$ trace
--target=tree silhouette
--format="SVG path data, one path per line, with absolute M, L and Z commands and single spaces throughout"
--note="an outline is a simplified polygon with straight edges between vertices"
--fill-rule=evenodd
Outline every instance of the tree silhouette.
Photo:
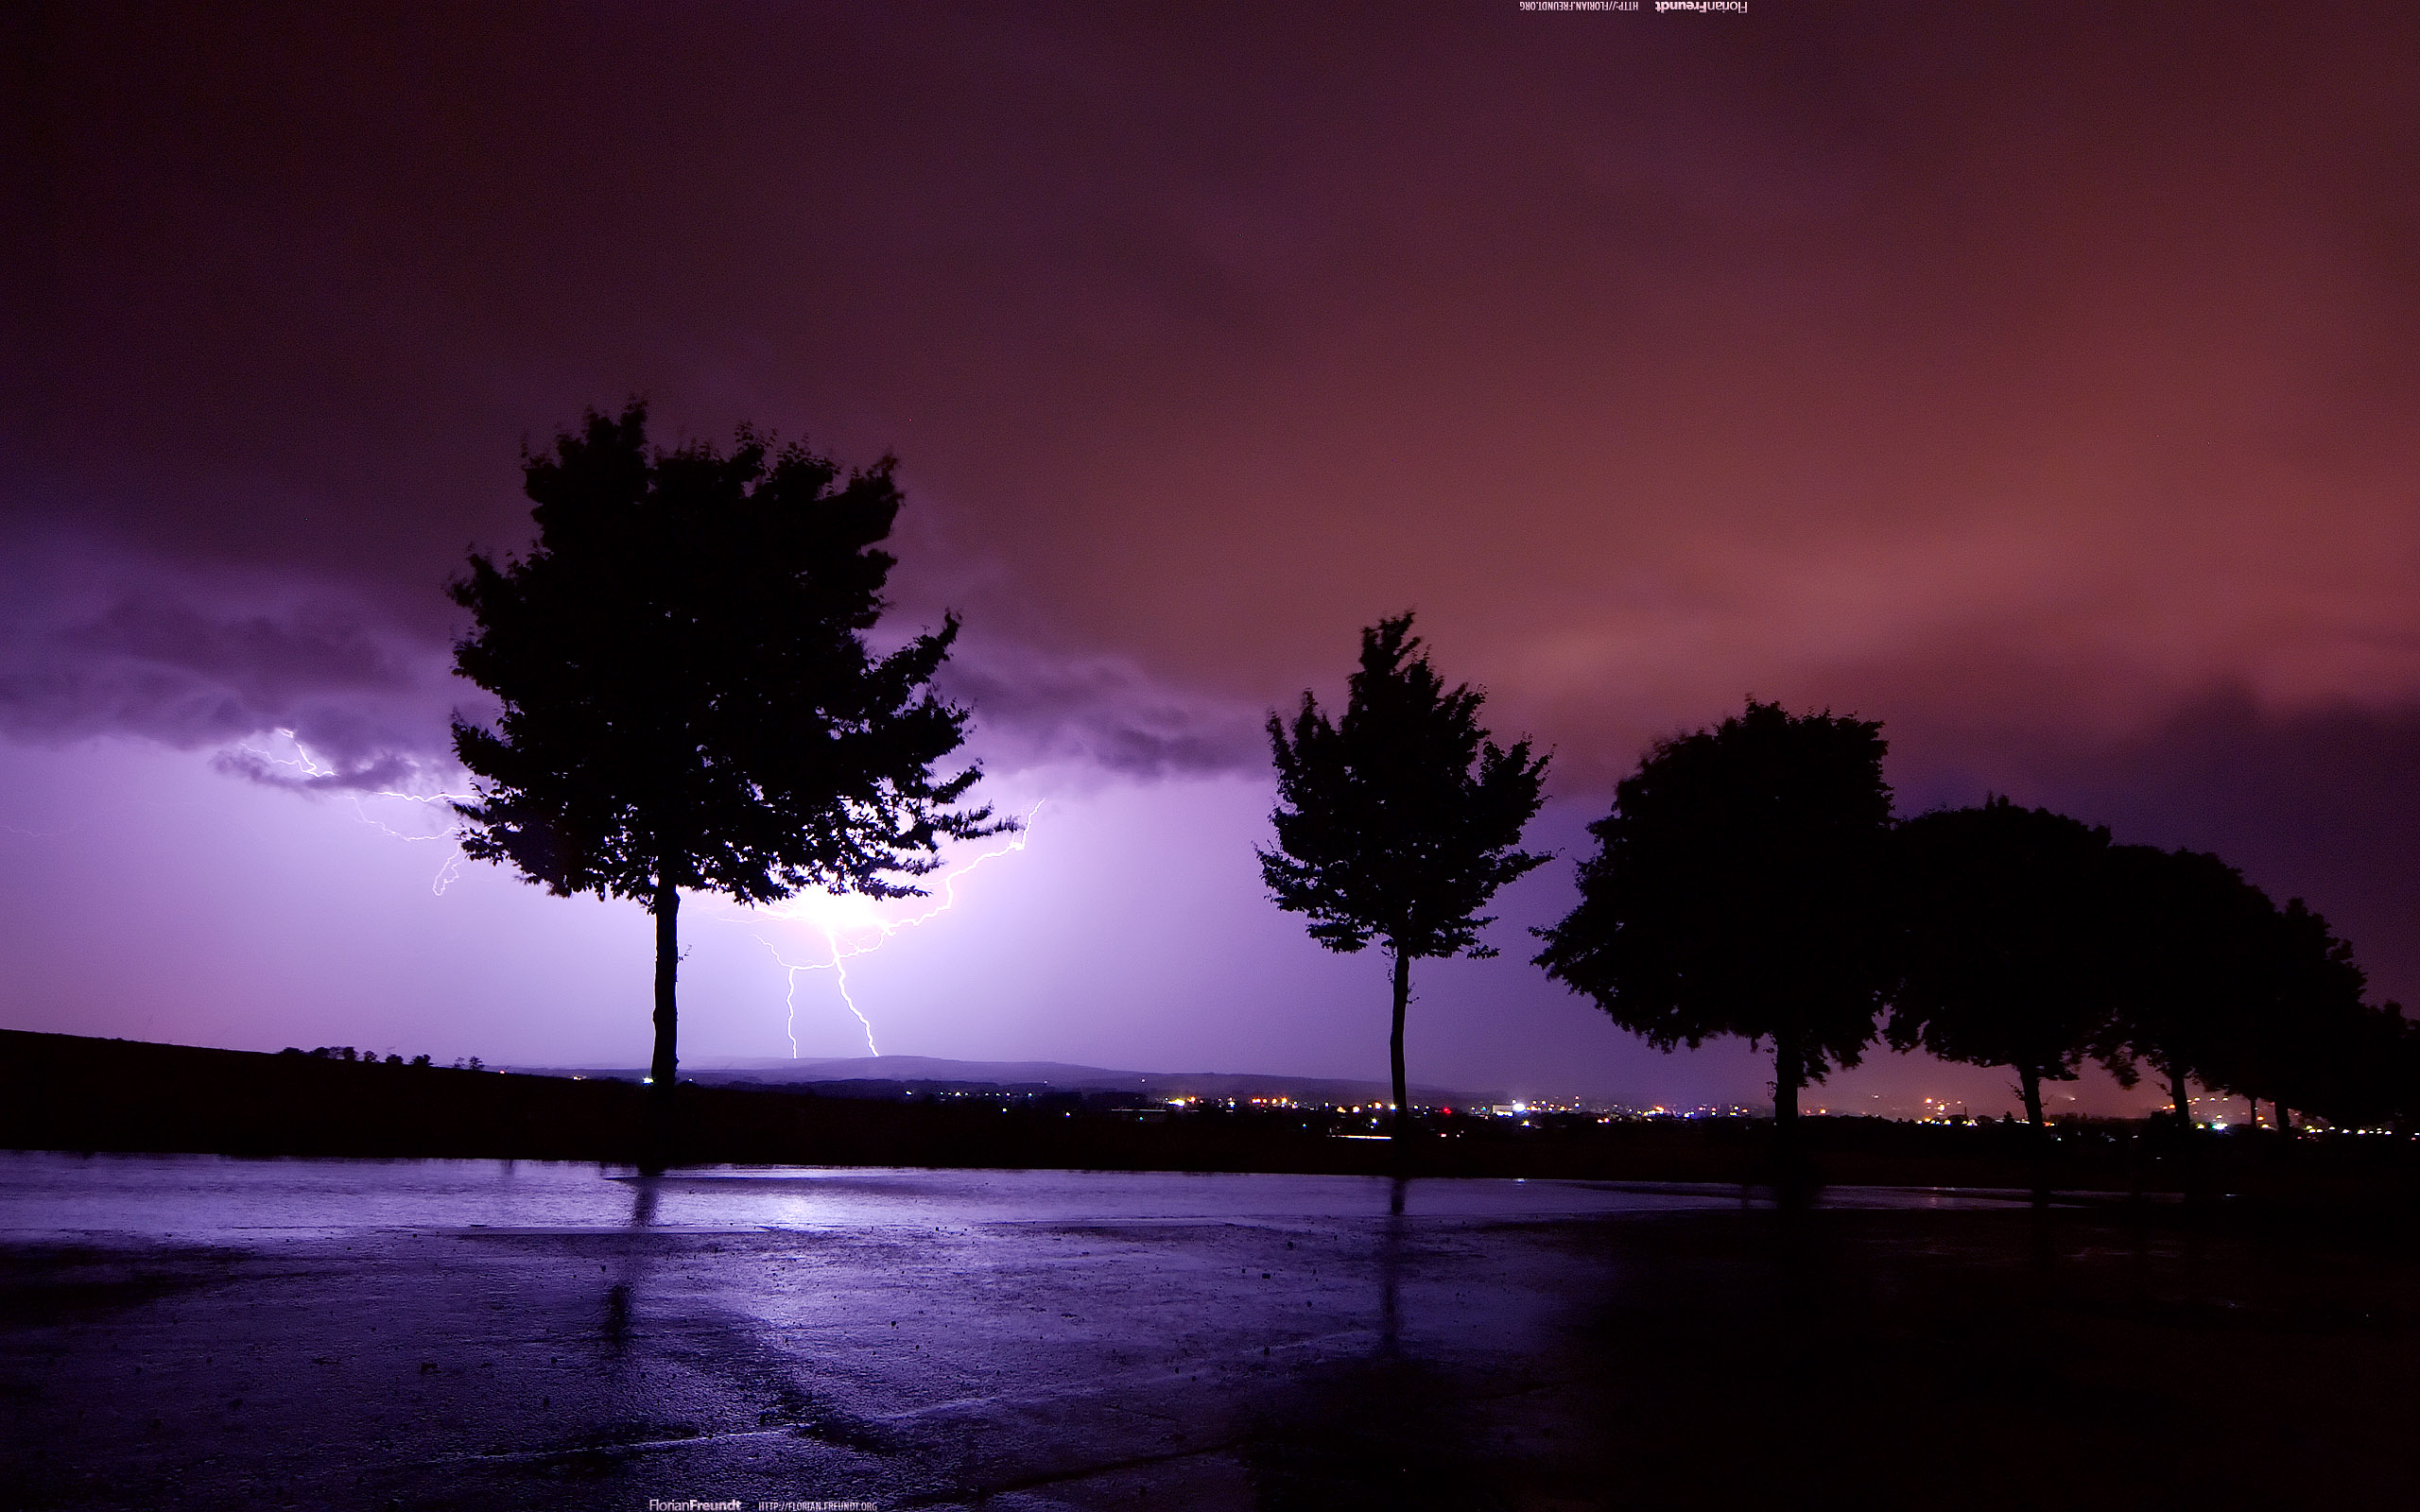
M 2363 1002 L 2368 983 L 2349 942 L 2334 935 L 2325 918 L 2295 897 L 2276 916 L 2270 954 L 2271 971 L 2265 1016 L 2270 1024 L 2271 1096 L 2279 1108 L 2279 1127 L 2288 1126 L 2290 1108 L 2314 1108 L 2334 1123 L 2365 1112 L 2366 1064 L 2392 1063 L 2392 1054 L 2377 1055 L 2381 1037 L 2371 1032 L 2386 1022 Z
M 2027 809 L 1996 797 L 1980 807 L 1932 812 L 1906 822 L 1894 831 L 1903 972 L 1886 1033 L 1895 1048 L 1921 1047 L 1939 1058 L 1984 1066 L 2006 1065 L 2015 1071 L 2030 1124 L 2042 1130 L 2041 1081 L 2073 1079 L 2108 1017 L 2111 911 L 2107 882 L 2108 832 L 2043 809 Z
M 1537 932 L 1547 946 L 1534 959 L 1552 977 L 1595 999 L 1616 1022 L 1666 1051 L 1726 1035 L 1772 1043 L 1777 1141 L 1787 1162 L 1794 1158 L 1800 1089 L 1860 1059 L 1894 970 L 1884 871 L 1893 797 L 1880 769 L 1886 747 L 1877 724 L 1823 714 L 1791 716 L 1778 705 L 1751 703 L 1717 727 L 1659 743 L 1617 789 L 1611 815 L 1589 827 L 1601 848 L 1580 870 L 1580 902 L 1557 926 Z
M 2307 1106 L 2339 1127 L 2389 1126 L 2398 1135 L 2408 1137 L 2420 1108 L 2420 1024 L 2407 1018 L 2399 1004 L 2365 1006 L 2331 1038 L 2338 1052 L 2328 1057 L 2325 1075 L 2316 1080 L 2304 1094 Z M 2286 1106 L 2280 1105 L 2281 1125 Z
M 2237 942 L 2250 960 L 2250 990 L 2232 991 L 2219 1001 L 2194 1074 L 2205 1086 L 2275 1105 L 2279 1128 L 2289 1128 L 2293 1108 L 2317 1112 L 2332 1121 L 2377 1122 L 2383 1087 L 2377 1071 L 2395 1062 L 2393 1029 L 2363 1001 L 2367 982 L 2349 943 L 2334 935 L 2325 918 L 2296 897 L 2282 910 L 2259 907 L 2260 928 L 2248 940 Z
M 1333 723 L 1307 691 L 1290 727 L 1275 713 L 1267 722 L 1279 785 L 1275 849 L 1258 850 L 1265 881 L 1282 909 L 1309 915 L 1308 934 L 1328 950 L 1354 954 L 1377 938 L 1392 957 L 1393 1006 L 1391 1057 L 1397 1146 L 1410 1136 L 1404 1038 L 1411 962 L 1419 957 L 1494 956 L 1476 933 L 1493 919 L 1477 915 L 1498 887 L 1549 859 L 1516 850 L 1522 831 L 1540 807 L 1546 757 L 1531 759 L 1526 739 L 1500 749 L 1478 721 L 1484 696 L 1463 684 L 1447 692 L 1430 664 L 1406 613 L 1365 629 L 1343 718 Z
M 1932 812 L 1901 824 L 1893 833 L 1902 971 L 1886 1033 L 1898 1050 L 1919 1046 L 1941 1059 L 2014 1070 L 2032 1135 L 2036 1201 L 2048 1198 L 2047 1139 L 2041 1091 L 2043 1080 L 2073 1080 L 2110 1014 L 2108 972 L 2112 948 L 2106 830 L 1996 797 L 1980 807 Z
M 456 752 L 476 779 L 464 848 L 475 858 L 507 863 L 559 896 L 585 893 L 641 902 L 656 920 L 653 1078 L 660 1107 L 676 1080 L 679 892 L 714 891 L 749 904 L 775 901 L 809 886 L 891 898 L 918 893 L 908 880 L 934 868 L 940 841 L 997 832 L 988 809 L 955 807 L 979 776 L 976 766 L 938 779 L 931 766 L 961 745 L 967 714 L 937 699 L 929 686 L 959 628 L 955 615 L 885 657 L 870 654 L 863 638 L 886 608 L 883 590 L 894 558 L 878 549 L 902 502 L 890 457 L 856 472 L 796 445 L 776 452 L 744 427 L 728 456 L 703 442 L 663 451 L 648 444 L 645 404 L 632 402 L 617 419 L 593 411 L 547 453 L 524 454 L 524 473 L 539 540 L 526 558 L 498 561 L 475 553 L 449 593 L 476 621 L 456 648 L 456 671 L 501 701 L 493 730 L 455 719 Z
M 2239 1042 L 2243 1025 L 2261 1022 L 2273 988 L 2277 911 L 2265 894 L 2215 854 L 2133 845 L 2112 847 L 2109 853 L 2118 934 L 2112 963 L 2112 1012 L 2092 1051 L 2123 1085 L 2133 1085 L 2146 1061 L 2166 1085 L 2180 1129 L 2192 1128 L 2187 1078 L 2218 1074 L 2232 1042 Z

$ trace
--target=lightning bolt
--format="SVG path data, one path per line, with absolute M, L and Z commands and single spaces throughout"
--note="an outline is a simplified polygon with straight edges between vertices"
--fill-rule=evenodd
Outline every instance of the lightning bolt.
M 836 934 L 826 931 L 825 938 L 833 958 L 826 962 L 792 962 L 781 954 L 779 948 L 760 935 L 753 936 L 769 950 L 786 972 L 785 1034 L 790 1044 L 792 1059 L 799 1058 L 799 1046 L 795 1034 L 797 977 L 802 971 L 831 970 L 843 1004 L 859 1022 L 871 1054 L 879 1055 L 871 1022 L 855 1002 L 848 987 L 844 962 L 847 955 L 862 953 L 856 950 L 842 952 Z
M 956 907 L 958 881 L 988 863 L 1025 849 L 1043 802 L 1037 801 L 1023 816 L 1020 829 L 1003 844 L 973 857 L 942 875 L 934 901 L 921 914 L 890 919 L 874 911 L 873 901 L 858 895 L 805 894 L 794 902 L 754 910 L 764 917 L 786 923 L 804 924 L 821 938 L 828 960 L 794 962 L 770 938 L 751 931 L 786 971 L 786 1034 L 795 1059 L 801 1051 L 795 1035 L 798 978 L 802 971 L 830 971 L 843 1004 L 859 1023 L 871 1054 L 879 1055 L 873 1027 L 849 988 L 845 961 L 877 950 L 901 932 L 926 923 Z M 460 848 L 463 826 L 450 822 L 442 832 L 412 833 L 397 829 L 364 807 L 364 799 L 392 800 L 430 807 L 452 804 L 474 799 L 476 795 L 447 792 L 415 793 L 393 789 L 348 789 L 343 793 L 357 820 L 406 844 L 441 842 L 449 848 L 432 881 L 432 893 L 441 897 L 459 875 L 465 858 Z M 290 758 L 244 743 L 236 747 L 268 765 L 290 769 L 306 781 L 342 776 L 340 769 L 321 764 L 290 729 L 279 728 L 273 732 L 293 747 Z M 741 923 L 741 918 L 727 915 L 720 921 Z
M 880 1055 L 871 1023 L 849 989 L 845 961 L 879 949 L 904 930 L 920 926 L 953 909 L 958 900 L 958 881 L 989 862 L 1024 850 L 1043 803 L 1038 801 L 1024 815 L 1020 829 L 1005 843 L 972 858 L 942 875 L 935 901 L 921 913 L 903 919 L 886 919 L 874 910 L 873 902 L 859 895 L 806 894 L 795 902 L 755 910 L 762 916 L 786 923 L 804 924 L 820 936 L 829 958 L 821 961 L 792 962 L 771 939 L 751 931 L 786 971 L 785 1030 L 794 1059 L 800 1054 L 795 1033 L 797 984 L 801 971 L 831 971 L 842 1002 L 860 1024 L 870 1054 Z
M 460 848 L 462 826 L 453 823 L 441 833 L 407 833 L 372 816 L 363 805 L 363 799 L 389 799 L 427 806 L 445 805 L 471 800 L 475 795 L 441 792 L 424 794 L 393 790 L 351 789 L 344 792 L 357 820 L 397 840 L 411 843 L 443 842 L 449 849 L 431 883 L 434 895 L 442 896 L 459 874 L 464 857 Z M 321 765 L 291 729 L 279 728 L 272 732 L 292 746 L 295 755 L 289 759 L 243 742 L 235 747 L 268 765 L 292 769 L 307 780 L 341 776 L 340 769 Z

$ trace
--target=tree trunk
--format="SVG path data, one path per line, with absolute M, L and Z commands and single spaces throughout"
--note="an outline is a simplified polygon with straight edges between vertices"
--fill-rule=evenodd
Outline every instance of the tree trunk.
M 2168 1099 L 2176 1105 L 2176 1186 L 2184 1194 L 2187 1208 L 2198 1207 L 2202 1201 L 2200 1140 L 2193 1138 L 2193 1099 L 2185 1091 L 2185 1067 L 2171 1060 L 2168 1068 Z
M 678 959 L 677 931 L 678 891 L 669 885 L 660 885 L 650 907 L 656 922 L 655 1002 L 653 1019 L 655 1034 L 650 1074 L 656 1103 L 668 1104 L 677 1075 L 677 1015 L 676 986 Z
M 1391 1064 L 1394 1110 L 1392 1131 L 1398 1153 L 1408 1148 L 1411 1133 L 1405 1053 L 1405 1030 L 1409 995 L 1410 955 L 1400 947 L 1394 950 L 1392 1030 L 1391 1040 Z
M 1774 1116 L 1777 1134 L 1785 1138 L 1795 1135 L 1799 1113 L 1798 1097 L 1804 1079 L 1803 1064 L 1795 1033 L 1777 1032 L 1774 1038 Z
M 2019 1065 L 2016 1069 L 2020 1076 L 2021 1090 L 2031 1129 L 2030 1137 L 2032 1172 L 2032 1201 L 2037 1208 L 2047 1206 L 2049 1197 L 2048 1132 L 2042 1107 L 2039 1071 L 2031 1065 Z
M 2275 1123 L 2277 1131 L 2286 1136 L 2291 1136 L 2292 1126 L 2290 1108 L 2280 1101 L 2275 1104 Z
M 1805 1079 L 1804 1060 L 1794 1030 L 1775 1034 L 1774 1131 L 1773 1150 L 1776 1202 L 1785 1209 L 1797 1209 L 1807 1195 L 1800 1143 L 1799 1121 L 1799 1093 Z

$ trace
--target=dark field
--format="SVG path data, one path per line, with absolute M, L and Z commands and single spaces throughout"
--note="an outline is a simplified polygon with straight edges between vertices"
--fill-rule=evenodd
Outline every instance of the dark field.
M 643 1181 L 571 1166 L 254 1160 L 0 1157 L 0 1381 L 8 1424 L 6 1505 L 28 1507 L 645 1507 L 649 1499 L 860 1501 L 882 1506 L 1543 1507 L 1689 1505 L 2361 1507 L 2410 1504 L 2408 1430 L 2420 1407 L 2419 1275 L 2392 1233 L 2274 1227 L 2178 1206 L 2050 1211 L 1857 1189 L 1793 1219 L 1720 1191 L 1534 1182 L 890 1171 L 696 1172 Z
M 0 1030 L 0 1148 L 273 1156 L 422 1157 L 636 1162 L 642 1156 L 644 1090 L 634 1083 L 374 1064 Z M 1070 1093 L 912 1101 L 683 1084 L 668 1137 L 666 1162 L 1395 1175 L 1400 1160 L 1384 1142 L 1332 1138 L 1338 1121 L 1308 1112 L 1204 1110 L 1146 1123 L 1098 1099 Z M 2196 1192 L 2271 1204 L 2408 1208 L 2420 1191 L 2420 1167 L 2407 1140 L 2204 1133 L 2187 1148 L 2157 1125 L 2078 1122 L 2062 1125 L 2047 1173 L 2059 1190 L 2125 1194 Z M 1409 1168 L 1411 1175 L 1737 1183 L 1768 1180 L 1770 1125 L 1759 1119 L 1625 1121 L 1544 1118 L 1538 1126 L 1434 1114 Z M 1819 1177 L 1833 1183 L 1999 1189 L 2028 1187 L 2034 1175 L 2026 1129 L 2013 1125 L 1919 1125 L 1875 1119 L 1806 1119 L 1804 1130 Z

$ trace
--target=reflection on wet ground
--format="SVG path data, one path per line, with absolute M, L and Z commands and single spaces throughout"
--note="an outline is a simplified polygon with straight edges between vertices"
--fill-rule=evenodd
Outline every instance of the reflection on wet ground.
M 253 1161 L 0 1156 L 0 1386 L 14 1445 L 0 1490 L 21 1506 L 643 1506 L 654 1500 L 858 1501 L 885 1506 L 1590 1506 L 1853 1494 L 1864 1504 L 2031 1505 L 2072 1488 L 2087 1503 L 2170 1504 L 2190 1494 L 2360 1505 L 2420 1394 L 2405 1336 L 2415 1297 L 2403 1263 L 2351 1249 L 2285 1251 L 2085 1212 L 2033 1213 L 1943 1194 L 1835 1194 L 1832 1210 L 1789 1221 L 1728 1189 L 1074 1173 L 719 1171 L 642 1180 L 582 1168 L 458 1162 Z

